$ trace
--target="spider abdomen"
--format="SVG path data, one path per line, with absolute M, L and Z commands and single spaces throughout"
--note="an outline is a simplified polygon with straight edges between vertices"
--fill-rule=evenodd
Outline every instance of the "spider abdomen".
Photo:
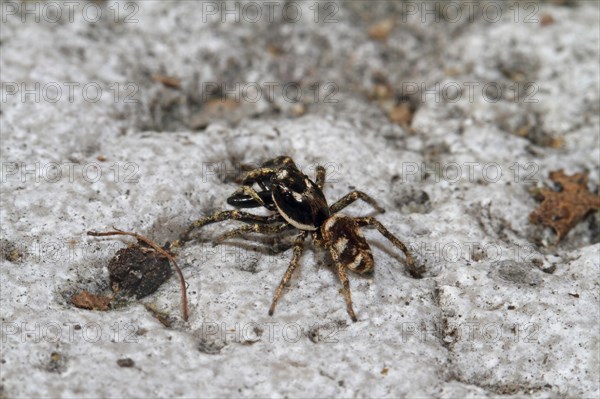
M 332 257 L 335 262 L 339 262 L 339 265 L 361 274 L 372 272 L 374 265 L 373 255 L 369 246 L 357 223 L 352 218 L 339 214 L 335 214 L 325 221 L 321 227 L 321 236 Z

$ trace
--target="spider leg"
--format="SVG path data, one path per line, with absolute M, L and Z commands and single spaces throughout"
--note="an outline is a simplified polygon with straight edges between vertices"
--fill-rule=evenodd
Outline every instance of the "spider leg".
M 190 234 L 194 230 L 209 224 L 229 220 L 236 220 L 248 223 L 255 223 L 268 224 L 277 221 L 280 217 L 279 215 L 265 216 L 256 215 L 249 213 L 236 210 L 232 210 L 228 211 L 224 211 L 218 212 L 211 216 L 205 217 L 198 220 L 189 225 L 187 229 L 182 233 L 177 241 L 171 246 L 178 246 L 191 240 Z
M 313 233 L 313 237 L 316 237 L 315 244 L 328 250 L 337 269 L 338 276 L 343 287 L 343 292 L 345 296 L 347 312 L 353 321 L 358 321 L 353 308 L 349 281 L 347 276 L 346 269 L 362 273 L 368 272 L 373 269 L 373 263 L 371 251 L 364 237 L 361 233 L 359 225 L 350 217 L 339 214 L 334 215 L 327 219 L 318 232 Z
M 316 168 L 316 182 L 317 186 L 321 189 L 323 189 L 325 181 L 326 175 L 326 170 L 323 166 L 319 165 Z
M 357 322 L 357 318 L 353 309 L 349 282 L 344 265 L 338 262 L 336 262 L 337 267 L 338 275 L 343 286 L 347 308 L 347 312 L 351 318 L 353 322 Z
M 227 199 L 227 203 L 236 207 L 257 207 L 261 206 L 271 210 L 273 207 L 270 191 L 264 191 L 260 193 L 250 186 L 241 186 L 231 195 Z M 258 185 L 264 186 L 260 180 Z
M 380 233 L 397 247 L 404 253 L 409 269 L 409 271 L 413 277 L 417 278 L 421 277 L 421 272 L 416 266 L 413 258 L 407 247 L 395 236 L 388 230 L 378 221 L 372 217 L 363 217 L 359 218 L 356 218 L 355 221 L 360 227 L 367 226 L 375 227 Z
M 363 200 L 375 208 L 378 212 L 383 213 L 386 211 L 378 205 L 377 201 L 365 193 L 360 191 L 353 191 L 346 195 L 330 206 L 330 213 L 336 213 L 354 202 L 359 199 Z
M 261 206 L 265 206 L 265 204 L 263 200 L 256 191 L 250 186 L 241 186 L 230 196 L 241 195 L 245 195 L 249 196 L 259 203 Z
M 266 161 L 260 167 L 250 171 L 244 177 L 241 182 L 244 185 L 248 185 L 250 186 L 256 182 L 260 185 L 263 190 L 265 190 L 264 184 L 263 180 L 270 177 L 275 173 L 278 168 L 286 166 L 291 166 L 295 167 L 295 164 L 291 157 L 287 156 L 280 156 Z
M 291 165 L 295 165 L 295 164 L 292 158 L 284 155 L 285 156 L 279 156 L 266 161 L 262 164 L 262 167 L 266 167 L 277 168 L 282 166 Z
M 323 240 L 319 231 L 320 230 L 316 230 L 311 233 L 313 241 L 315 248 L 319 248 L 323 249 L 326 248 Z
M 225 233 L 217 237 L 213 242 L 214 246 L 215 245 L 219 244 L 228 239 L 240 236 L 246 233 L 250 233 L 252 232 L 256 233 L 269 234 L 280 232 L 292 227 L 294 227 L 286 223 L 287 224 L 275 225 L 271 224 L 267 225 L 254 224 L 243 226 Z
M 275 169 L 266 167 L 262 167 L 253 170 L 247 173 L 243 178 L 241 182 L 242 185 L 252 186 L 255 182 L 259 182 L 266 178 L 268 178 L 275 173 Z
M 277 303 L 282 294 L 282 292 L 285 286 L 289 281 L 298 265 L 299 265 L 301 256 L 303 251 L 303 245 L 306 238 L 308 234 L 308 231 L 302 231 L 296 238 L 294 244 L 293 255 L 289 265 L 276 291 L 271 305 L 268 314 L 272 317 Z

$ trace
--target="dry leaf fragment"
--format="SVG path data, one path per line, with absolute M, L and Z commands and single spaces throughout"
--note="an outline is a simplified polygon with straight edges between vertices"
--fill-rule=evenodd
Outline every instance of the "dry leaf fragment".
M 91 310 L 98 310 L 105 311 L 109 309 L 111 298 L 99 295 L 96 295 L 84 290 L 81 292 L 72 296 L 71 299 L 72 304 L 76 307 Z
M 406 102 L 402 102 L 396 106 L 389 112 L 388 116 L 391 122 L 396 123 L 400 125 L 406 126 L 410 126 L 413 118 L 414 112 L 410 104 Z
M 294 117 L 299 117 L 305 114 L 306 112 L 306 106 L 302 103 L 297 103 L 293 105 L 291 111 Z
M 368 36 L 372 39 L 377 40 L 386 40 L 388 37 L 394 25 L 394 22 L 392 18 L 388 18 L 383 20 L 376 23 L 369 28 Z
M 546 188 L 539 190 L 543 200 L 539 207 L 532 212 L 529 216 L 530 223 L 541 224 L 552 228 L 557 233 L 557 242 L 564 238 L 569 231 L 590 212 L 596 210 L 600 209 L 600 197 L 589 192 L 587 185 L 588 178 L 586 173 L 577 173 L 570 176 L 565 174 L 562 170 L 550 172 L 549 176 L 551 180 L 558 184 L 562 187 L 562 191 L 556 191 Z
M 555 21 L 554 17 L 550 14 L 545 13 L 545 14 L 542 15 L 540 19 L 540 25 L 543 27 L 553 24 Z
M 177 78 L 172 77 L 159 74 L 155 74 L 154 73 L 153 78 L 155 81 L 160 83 L 167 87 L 171 88 L 178 89 L 181 87 L 181 80 Z

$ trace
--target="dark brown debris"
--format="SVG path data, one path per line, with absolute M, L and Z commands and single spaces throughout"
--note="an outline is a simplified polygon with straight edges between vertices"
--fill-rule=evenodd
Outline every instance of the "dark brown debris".
M 130 358 L 125 358 L 121 359 L 118 359 L 117 361 L 117 365 L 120 367 L 126 368 L 130 368 L 135 366 L 135 362 Z
M 396 123 L 403 126 L 410 126 L 413 118 L 414 113 L 414 109 L 409 102 L 402 102 L 397 105 L 390 111 L 388 116 L 391 122 Z
M 543 200 L 539 207 L 532 212 L 529 216 L 529 221 L 534 224 L 540 224 L 551 228 L 557 233 L 557 242 L 560 242 L 574 226 L 578 223 L 590 212 L 600 209 L 600 197 L 590 192 L 587 186 L 588 178 L 586 173 L 577 173 L 570 176 L 565 174 L 562 170 L 550 172 L 549 178 L 561 187 L 561 191 L 556 191 L 546 188 L 540 189 L 540 194 Z
M 134 232 L 127 232 L 115 228 L 114 231 L 104 232 L 87 231 L 87 235 L 98 237 L 122 235 L 136 238 L 139 243 L 131 245 L 127 248 L 119 250 L 109 265 L 109 271 L 111 275 L 111 285 L 114 291 L 116 283 L 117 290 L 123 290 L 131 287 L 131 293 L 139 298 L 155 291 L 171 274 L 165 270 L 170 260 L 180 280 L 183 319 L 187 322 L 189 314 L 185 279 L 173 255 L 149 238 Z
M 110 284 L 113 291 L 128 296 L 135 296 L 138 300 L 153 293 L 166 281 L 171 277 L 172 271 L 169 263 L 169 259 L 150 248 L 135 244 L 125 248 L 120 249 L 110 261 L 108 267 Z

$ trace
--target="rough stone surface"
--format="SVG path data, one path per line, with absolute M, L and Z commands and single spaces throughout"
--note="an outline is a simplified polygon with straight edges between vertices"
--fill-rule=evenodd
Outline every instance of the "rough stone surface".
M 2 2 L 1 51 L 2 111 L 0 115 L 2 175 L 1 218 L 0 397 L 297 397 L 318 396 L 355 397 L 599 397 L 599 214 L 591 214 L 556 245 L 553 231 L 529 224 L 528 215 L 537 205 L 534 190 L 550 184 L 549 171 L 588 172 L 590 191 L 599 193 L 599 7 L 594 1 L 480 2 L 469 15 L 467 2 L 450 2 L 462 9 L 462 16 L 431 2 L 289 2 L 303 10 L 297 21 L 292 8 L 284 18 L 280 2 L 270 22 L 267 6 L 255 24 L 253 10 L 238 5 L 240 22 L 224 14 L 225 4 L 208 2 L 91 2 L 69 7 L 58 2 L 63 16 L 55 23 L 49 2 Z M 360 201 L 343 211 L 350 215 L 374 215 L 413 250 L 418 264 L 426 267 L 425 277 L 416 281 L 406 271 L 402 255 L 374 230 L 365 231 L 377 263 L 372 277 L 349 275 L 358 323 L 349 321 L 340 284 L 326 257 L 308 243 L 301 264 L 272 317 L 267 315 L 272 296 L 289 262 L 293 237 L 247 237 L 212 248 L 211 239 L 237 224 L 233 222 L 210 226 L 177 254 L 187 280 L 191 314 L 187 324 L 181 318 L 179 283 L 174 276 L 150 296 L 105 313 L 74 308 L 68 301 L 76 291 L 108 292 L 108 261 L 131 240 L 87 237 L 85 231 L 118 228 L 145 234 L 161 244 L 174 239 L 191 221 L 227 207 L 225 199 L 235 188 L 234 179 L 242 164 L 253 164 L 286 153 L 310 176 L 318 163 L 327 167 L 326 198 L 332 202 L 355 188 L 374 196 L 388 212 L 379 215 Z M 219 83 L 230 90 L 226 102 L 213 90 Z M 179 79 L 179 87 L 168 87 L 156 75 Z M 303 94 L 300 102 L 289 101 L 298 86 Z M 260 99 L 249 98 L 257 86 L 262 88 Z M 91 22 L 97 9 L 104 11 L 99 21 Z M 78 83 L 69 99 L 68 82 Z M 442 15 L 426 13 L 437 6 Z M 24 87 L 35 92 L 22 98 Z M 291 83 L 287 97 L 280 89 Z

